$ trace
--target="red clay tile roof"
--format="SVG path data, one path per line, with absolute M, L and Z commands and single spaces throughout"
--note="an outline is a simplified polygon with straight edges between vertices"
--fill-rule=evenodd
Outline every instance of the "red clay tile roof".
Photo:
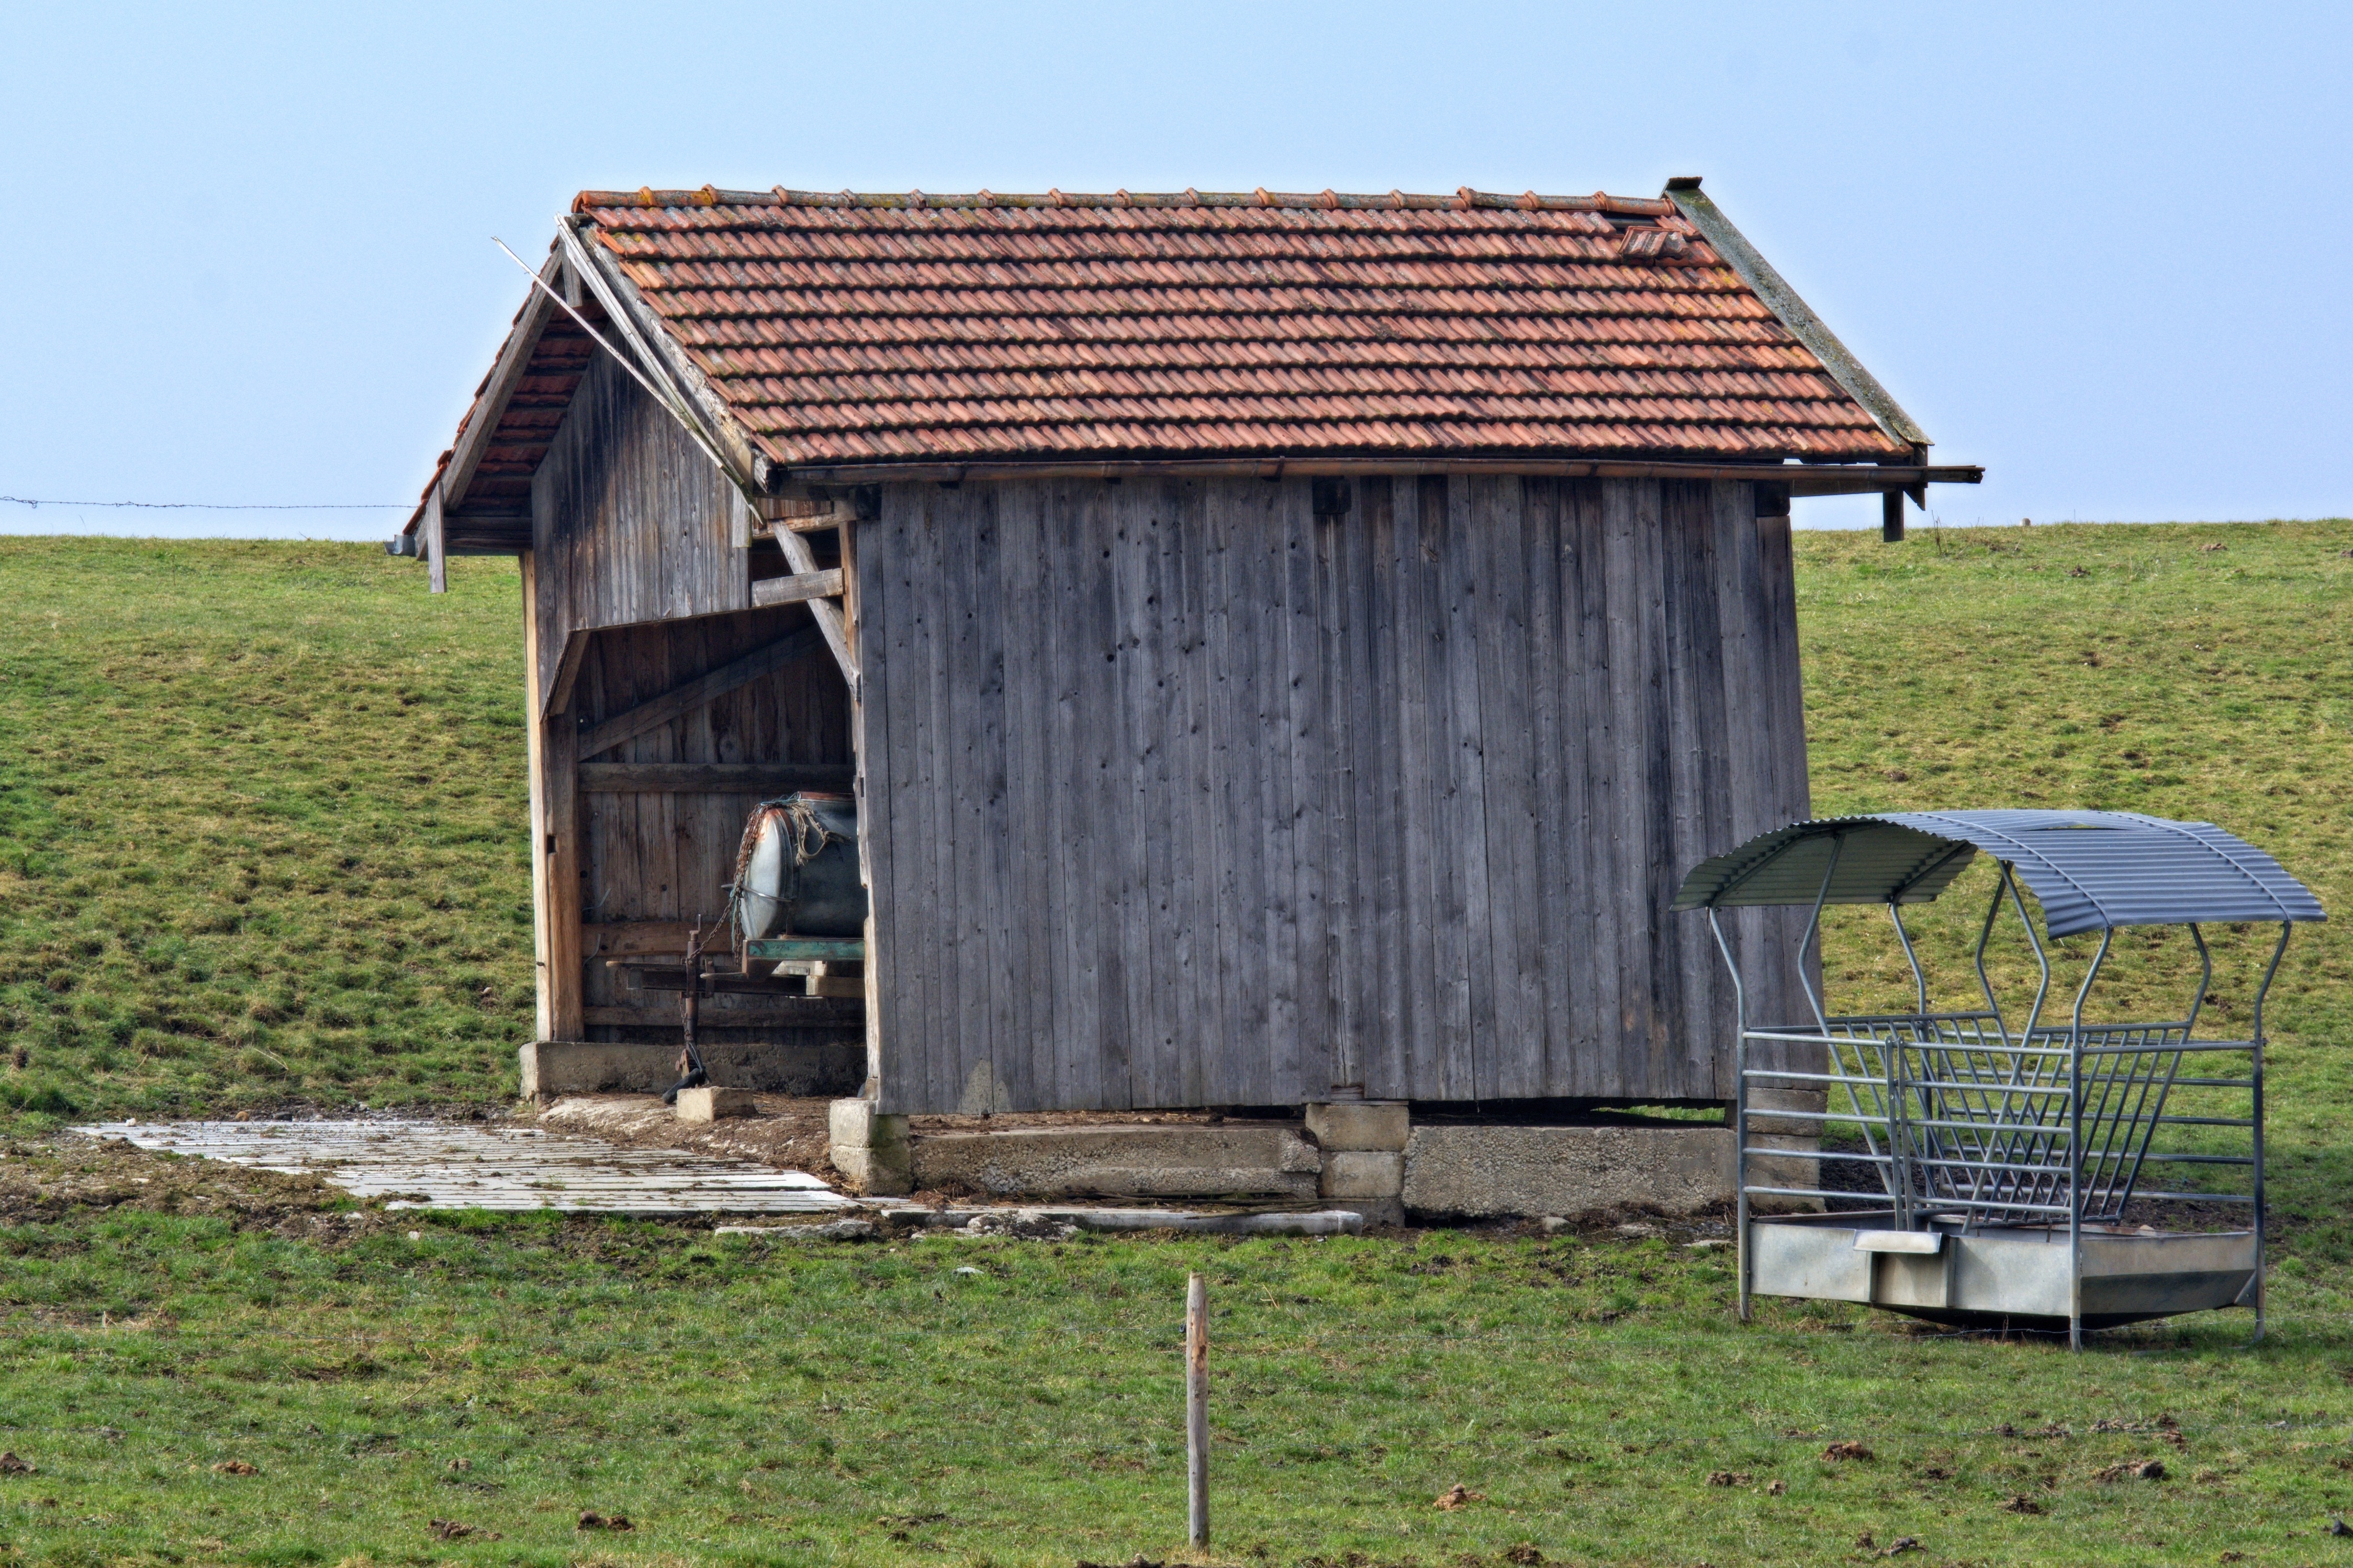
M 1246 457 L 1609 456 L 1747 460 L 1868 461 L 1911 458 L 1668 201 L 1605 197 L 1250 195 L 953 196 L 705 190 L 583 193 L 575 205 L 580 234 L 604 247 L 767 458 L 785 466 L 906 460 Z

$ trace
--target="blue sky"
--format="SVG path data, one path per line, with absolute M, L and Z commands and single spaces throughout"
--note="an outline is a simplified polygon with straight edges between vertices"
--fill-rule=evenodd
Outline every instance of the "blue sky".
M 2353 148 L 2353 12 L 2340 6 L 1219 5 L 622 5 L 575 0 L 562 5 L 16 6 L 0 25 L 0 128 L 17 190 L 0 257 L 0 495 L 275 504 L 412 500 L 487 366 L 525 285 L 489 237 L 536 257 L 575 189 L 649 184 L 888 189 L 1478 189 L 1655 194 L 1667 175 L 1692 172 L 1935 437 L 1938 460 L 1986 464 L 1988 484 L 1931 493 L 1945 522 L 2342 516 L 2353 508 L 2343 449 L 2353 405 L 2348 150 Z M 125 511 L 0 504 L 0 531 L 384 537 L 398 511 Z M 1831 526 L 1876 518 L 1871 500 L 1801 502 L 1799 521 Z

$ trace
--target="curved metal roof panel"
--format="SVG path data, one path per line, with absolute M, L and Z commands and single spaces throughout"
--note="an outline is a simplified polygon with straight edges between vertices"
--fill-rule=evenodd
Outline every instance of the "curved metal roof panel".
M 1981 810 L 1872 814 L 1801 823 L 1774 830 L 1701 864 L 1687 876 L 1672 904 L 1675 910 L 1813 903 L 1916 903 L 1935 900 L 1979 850 L 2010 865 L 2042 906 L 2046 927 L 2053 938 L 2112 927 L 2213 921 L 2312 921 L 2327 918 L 2316 898 L 2267 854 L 2214 825 L 2108 811 Z

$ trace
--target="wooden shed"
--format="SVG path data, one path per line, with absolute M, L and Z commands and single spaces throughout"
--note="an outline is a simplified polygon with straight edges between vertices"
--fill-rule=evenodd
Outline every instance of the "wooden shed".
M 745 815 L 793 788 L 854 790 L 871 908 L 860 995 L 807 995 L 751 965 L 702 1004 L 702 1037 L 813 1091 L 868 1091 L 883 1112 L 1292 1106 L 1327 1100 L 1687 1102 L 1727 1100 L 1733 1000 L 1702 926 L 1667 914 L 1683 869 L 1809 809 L 1789 531 L 1791 497 L 1876 491 L 1899 538 L 1904 495 L 1979 471 L 1927 466 L 1927 439 L 1698 189 L 1679 179 L 1660 197 L 1208 194 L 1009 196 L 652 190 L 582 194 L 396 553 L 425 557 L 512 552 L 523 563 L 541 1039 L 675 1043 L 679 1012 L 654 963 L 722 914 Z M 1786 963 L 1746 964 L 1758 1013 L 1799 1012 Z M 1798 927 L 1761 910 L 1734 922 L 1743 950 Z

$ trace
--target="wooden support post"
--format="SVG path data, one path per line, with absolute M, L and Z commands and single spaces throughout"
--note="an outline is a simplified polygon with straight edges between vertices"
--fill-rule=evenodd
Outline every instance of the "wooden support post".
M 807 600 L 818 627 L 834 654 L 855 700 L 859 692 L 859 670 L 849 637 L 843 607 L 828 597 Z M 820 571 L 807 541 L 797 532 L 784 531 L 775 536 L 795 576 L 811 576 Z
M 525 627 L 526 728 L 532 847 L 537 1039 L 575 1040 L 582 1036 L 582 931 L 578 845 L 578 752 L 576 725 L 568 715 L 543 716 L 539 713 L 543 635 L 536 551 L 525 551 L 521 557 Z
M 428 557 L 430 593 L 438 594 L 447 592 L 446 546 L 443 491 L 437 483 L 427 494 L 424 516 L 419 531 L 420 545 Z
M 872 879 L 869 852 L 872 831 L 869 814 L 874 797 L 868 791 L 866 716 L 861 684 L 850 688 L 850 718 L 854 763 L 853 792 L 862 824 L 858 845 L 860 884 L 868 890 L 868 910 L 863 928 L 865 961 L 861 967 L 868 1072 L 862 1093 L 871 1100 L 880 1094 L 882 1050 L 880 994 L 882 957 L 873 910 Z M 839 530 L 845 635 L 856 662 L 862 657 L 857 568 L 859 522 L 854 515 L 844 515 Z
M 1202 1277 L 1196 1272 L 1188 1277 L 1186 1310 L 1186 1392 L 1188 1518 L 1188 1543 L 1194 1548 L 1205 1548 L 1208 1542 L 1208 1454 L 1209 1439 L 1207 1411 L 1208 1388 L 1206 1292 Z
M 1883 492 L 1883 542 L 1902 542 L 1905 536 L 1905 527 L 1903 510 L 1905 497 L 1900 489 L 1889 489 Z

